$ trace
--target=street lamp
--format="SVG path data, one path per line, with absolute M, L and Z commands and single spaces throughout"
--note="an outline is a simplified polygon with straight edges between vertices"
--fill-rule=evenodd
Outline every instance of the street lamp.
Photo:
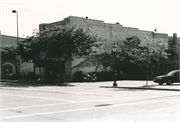
M 114 42 L 113 48 L 112 52 L 113 50 L 114 62 L 114 81 L 113 86 L 117 86 L 116 79 L 117 74 L 116 71 L 116 54 L 117 50 L 117 46 Z
M 20 48 L 19 42 L 19 38 L 18 25 L 18 11 L 16 10 L 12 10 L 12 13 L 16 13 L 17 21 L 17 45 L 18 53 L 16 55 L 16 60 L 18 60 L 16 63 L 16 71 L 18 79 L 19 81 L 19 65 L 20 55 L 19 56 L 20 52 L 19 46 Z
M 12 13 L 16 13 L 17 17 L 17 46 L 19 46 L 19 41 L 18 28 L 18 11 L 14 10 L 12 10 Z

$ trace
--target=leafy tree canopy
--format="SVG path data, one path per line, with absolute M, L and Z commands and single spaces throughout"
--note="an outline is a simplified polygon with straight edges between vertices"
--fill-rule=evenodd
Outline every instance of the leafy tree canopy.
M 140 54 L 139 52 L 137 56 L 140 58 L 136 58 L 136 62 L 138 63 L 139 61 L 139 65 L 143 65 L 142 64 L 146 65 L 150 64 L 153 65 L 155 63 L 159 62 L 163 63 L 163 62 L 165 63 L 168 58 L 168 54 L 169 55 L 166 51 L 168 50 L 167 44 L 164 43 L 163 40 L 159 39 L 150 39 L 146 38 L 146 43 L 142 45 L 140 45 Z
M 27 59 L 27 60 L 31 59 L 34 61 L 39 59 L 40 57 L 39 53 L 42 51 L 46 53 L 49 57 L 65 57 L 65 62 L 71 55 L 76 57 L 77 58 L 84 57 L 92 53 L 95 53 L 92 47 L 98 47 L 102 44 L 99 43 L 101 39 L 101 38 L 98 37 L 90 34 L 90 30 L 84 27 L 79 27 L 75 25 L 73 26 L 65 26 L 55 27 L 44 30 L 41 32 L 34 32 L 32 36 L 26 38 L 23 43 L 27 51 L 26 52 L 27 57 L 23 57 Z
M 142 42 L 138 37 L 134 36 L 126 38 L 126 40 L 121 40 L 116 43 L 117 45 L 117 63 L 121 63 L 123 65 L 129 65 L 134 64 L 139 66 L 140 67 L 145 67 L 148 65 L 154 65 L 156 62 L 161 61 L 165 61 L 168 57 L 168 53 L 166 52 L 167 48 L 167 45 L 162 42 L 164 41 L 156 39 L 151 39 L 145 38 L 147 39 L 142 41 L 146 42 L 142 44 Z M 105 70 L 109 65 L 112 69 L 113 67 L 112 47 L 113 46 L 109 46 L 114 44 L 110 43 L 107 44 L 107 43 L 103 45 L 104 50 L 105 51 L 100 54 L 91 56 L 76 66 L 74 67 L 78 67 L 93 66 L 102 66 Z
M 16 64 L 16 60 L 17 46 L 13 45 L 7 45 L 5 46 L 0 46 L 1 58 L 1 65 L 5 63 L 6 62 L 10 62 L 14 64 L 15 65 Z

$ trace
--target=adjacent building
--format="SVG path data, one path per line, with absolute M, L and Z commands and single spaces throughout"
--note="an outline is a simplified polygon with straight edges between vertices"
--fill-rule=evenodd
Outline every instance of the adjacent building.
M 13 46 L 11 45 L 17 46 L 17 37 L 5 35 L 1 35 L 0 39 L 1 37 L 0 45 L 3 46 Z M 3 62 L 5 63 L 1 64 L 1 73 L 2 73 L 1 75 L 5 74 L 5 73 L 7 70 L 9 74 L 16 74 L 16 69 L 15 65 L 11 62 Z M 26 73 L 31 72 L 35 71 L 33 69 L 33 63 L 30 63 L 24 62 L 20 64 L 19 69 L 19 73 L 22 74 L 28 74 Z M 23 38 L 19 38 L 18 37 L 19 41 L 23 41 L 25 39 Z

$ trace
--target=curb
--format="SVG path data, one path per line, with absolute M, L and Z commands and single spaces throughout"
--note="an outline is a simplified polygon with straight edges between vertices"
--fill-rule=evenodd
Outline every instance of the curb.
M 180 91 L 180 89 L 168 89 L 158 88 L 154 88 L 140 87 L 121 87 L 107 86 L 100 86 L 100 88 L 118 88 L 131 89 L 138 89 L 151 90 L 164 90 L 168 91 L 166 90 L 171 91 Z

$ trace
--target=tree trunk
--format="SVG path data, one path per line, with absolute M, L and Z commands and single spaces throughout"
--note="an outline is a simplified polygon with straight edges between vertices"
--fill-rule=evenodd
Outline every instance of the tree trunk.
M 65 73 L 61 73 L 61 80 L 62 84 L 64 81 L 63 74 Z

